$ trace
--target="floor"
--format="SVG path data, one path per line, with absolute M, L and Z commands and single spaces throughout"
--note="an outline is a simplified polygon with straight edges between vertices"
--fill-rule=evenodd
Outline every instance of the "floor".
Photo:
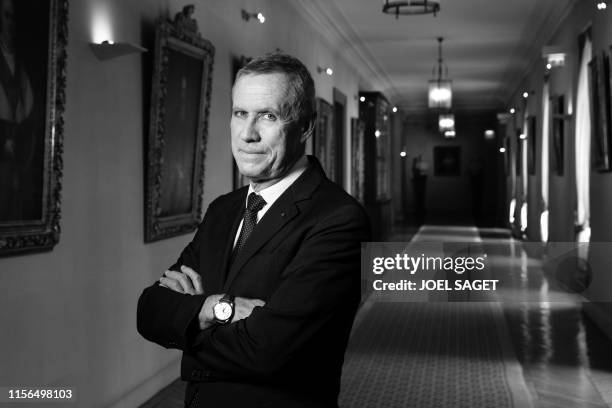
M 538 261 L 539 254 L 528 254 L 521 242 L 512 239 L 506 230 L 492 229 L 478 229 L 478 234 L 484 246 L 495 253 L 495 267 L 493 273 L 508 284 L 501 293 L 503 297 L 500 319 L 506 327 L 515 361 L 520 363 L 519 368 L 531 398 L 531 405 L 535 408 L 599 408 L 612 407 L 612 341 L 585 317 L 579 298 L 558 288 L 557 280 L 547 275 Z M 141 406 L 146 408 L 161 407 L 167 408 L 182 407 L 183 384 L 177 380 Z M 398 227 L 390 241 L 409 241 L 417 232 L 417 227 Z M 446 239 L 461 240 L 461 233 L 455 226 L 446 230 Z M 445 234 L 444 226 L 436 226 L 436 235 Z M 417 324 L 426 325 L 426 319 L 411 319 Z M 454 330 L 468 330 L 470 326 L 456 326 Z M 392 399 L 401 401 L 405 396 L 394 395 Z M 404 392 L 400 386 L 393 391 L 399 393 Z M 419 327 L 411 326 L 414 332 L 419 331 Z M 483 391 L 495 393 L 500 390 Z

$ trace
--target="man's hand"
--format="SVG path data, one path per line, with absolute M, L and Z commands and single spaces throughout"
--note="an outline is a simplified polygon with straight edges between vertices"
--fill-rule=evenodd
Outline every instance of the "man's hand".
M 203 294 L 202 280 L 200 275 L 192 269 L 182 264 L 181 268 L 181 272 L 166 270 L 163 276 L 159 279 L 160 285 L 167 288 L 175 291 L 181 293 L 193 295 Z
M 251 299 L 240 297 L 236 297 L 234 300 L 234 315 L 232 319 L 232 323 L 249 317 L 252 313 L 255 307 L 262 307 L 266 304 L 263 300 L 257 299 Z M 214 294 L 216 295 L 211 295 L 206 298 L 199 315 L 200 329 L 204 330 L 214 324 L 214 319 L 213 308 L 216 304 L 224 295 L 222 294 Z

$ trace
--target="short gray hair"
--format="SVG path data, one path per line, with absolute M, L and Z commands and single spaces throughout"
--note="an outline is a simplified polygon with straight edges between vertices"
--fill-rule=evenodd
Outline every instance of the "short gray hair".
M 236 78 L 236 82 L 241 76 L 250 75 L 280 73 L 284 74 L 288 77 L 289 93 L 291 99 L 289 103 L 287 115 L 292 120 L 300 122 L 304 121 L 308 122 L 313 118 L 315 111 L 315 91 L 314 82 L 312 77 L 308 70 L 301 61 L 294 57 L 286 54 L 278 53 L 272 53 L 254 58 L 238 71 Z

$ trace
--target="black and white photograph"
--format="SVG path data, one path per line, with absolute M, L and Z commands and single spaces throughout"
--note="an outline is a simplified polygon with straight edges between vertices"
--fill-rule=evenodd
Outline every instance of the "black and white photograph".
M 607 0 L 430 0 L 408 1 L 382 0 L 0 0 L 0 389 L 0 408 L 207 408 L 612 408 L 612 116 L 610 58 L 612 51 L 612 4 Z

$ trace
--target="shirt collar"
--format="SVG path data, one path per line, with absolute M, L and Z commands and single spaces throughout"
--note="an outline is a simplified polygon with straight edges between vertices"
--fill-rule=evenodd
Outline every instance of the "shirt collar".
M 276 183 L 259 191 L 258 194 L 262 196 L 266 202 L 266 206 L 263 208 L 269 208 L 306 169 L 308 165 L 308 161 L 306 156 L 302 156 L 293 166 L 287 174 Z M 247 201 L 250 193 L 254 192 L 252 185 L 249 185 L 249 190 L 247 196 Z

